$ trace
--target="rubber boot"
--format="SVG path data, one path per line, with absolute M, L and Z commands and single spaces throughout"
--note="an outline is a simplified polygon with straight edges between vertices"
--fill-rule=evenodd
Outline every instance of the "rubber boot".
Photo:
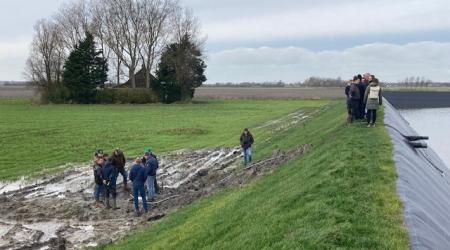
M 109 209 L 111 208 L 110 204 L 110 200 L 107 196 L 105 199 L 106 203 L 106 208 Z

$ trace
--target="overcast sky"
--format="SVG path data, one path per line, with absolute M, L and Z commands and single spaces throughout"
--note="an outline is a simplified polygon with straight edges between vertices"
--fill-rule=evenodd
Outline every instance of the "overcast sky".
M 447 0 L 339 0 L 318 0 L 314 1 L 298 0 L 229 0 L 219 1 L 197 0 L 184 0 L 184 4 L 193 9 L 201 22 L 203 31 L 208 39 L 205 47 L 208 67 L 207 71 L 208 83 L 254 81 L 279 81 L 294 82 L 301 81 L 310 76 L 349 78 L 356 73 L 371 72 L 384 81 L 397 81 L 409 76 L 422 76 L 437 81 L 450 81 L 450 5 Z M 68 0 L 0 0 L 0 80 L 23 80 L 22 74 L 33 31 L 33 25 L 38 19 L 47 17 L 56 11 L 61 3 Z

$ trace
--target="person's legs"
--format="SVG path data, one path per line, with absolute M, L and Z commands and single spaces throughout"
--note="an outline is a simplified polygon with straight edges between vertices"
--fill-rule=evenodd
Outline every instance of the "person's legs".
M 100 194 L 100 186 L 99 184 L 95 184 L 94 191 L 94 195 L 95 201 L 99 202 Z
M 248 157 L 247 154 L 247 150 L 243 148 L 244 157 L 243 161 L 244 159 L 244 165 L 246 166 L 248 162 L 247 161 Z
M 148 199 L 151 200 L 154 196 L 154 177 L 152 176 L 148 176 L 147 179 L 146 184 L 147 182 L 147 191 Z
M 252 152 L 251 147 L 250 147 L 246 149 L 247 163 L 251 163 L 252 159 Z
M 127 188 L 127 170 L 126 172 L 125 168 L 120 168 L 119 171 L 120 174 L 122 175 L 123 179 L 124 188 Z
M 352 115 L 352 122 L 356 120 L 357 118 L 358 120 L 359 106 L 359 102 L 356 100 L 352 100 L 351 107 L 352 111 L 351 109 Z
M 377 110 L 375 109 L 376 110 L 372 110 L 372 125 L 374 125 L 376 121 L 377 115 Z
M 148 180 L 150 180 L 146 183 L 149 184 L 150 182 L 150 186 L 148 188 L 148 194 L 149 200 L 154 200 L 156 196 L 155 191 L 154 182 L 155 184 L 155 176 L 148 176 Z
M 367 113 L 366 118 L 368 119 L 366 119 L 368 124 L 372 123 L 371 122 L 372 112 L 373 111 L 369 109 L 368 111 L 367 109 Z
M 135 210 L 138 214 L 139 210 L 138 200 L 140 189 L 140 187 L 135 185 L 133 185 L 133 198 Z M 145 195 L 145 190 L 144 193 Z
M 110 197 L 111 191 L 109 186 L 106 186 L 105 189 L 105 195 L 106 207 L 107 209 L 111 208 L 110 205 Z
M 146 211 L 144 212 L 148 212 L 148 206 L 146 196 L 144 185 L 142 184 L 139 188 L 139 192 L 141 196 L 144 210 Z

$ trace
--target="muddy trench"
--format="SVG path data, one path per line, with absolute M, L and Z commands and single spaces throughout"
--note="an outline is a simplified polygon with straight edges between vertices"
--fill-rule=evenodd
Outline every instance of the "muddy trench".
M 242 153 L 240 148 L 220 148 L 190 151 L 182 150 L 158 157 L 160 163 L 157 178 L 160 189 L 155 202 L 149 202 L 150 212 L 139 217 L 133 217 L 134 209 L 131 192 L 123 188 L 122 175 L 118 177 L 117 198 L 118 209 L 113 210 L 95 206 L 93 196 L 94 184 L 92 168 L 88 165 L 73 167 L 61 173 L 39 179 L 30 180 L 23 178 L 14 182 L 4 183 L 0 182 L 0 250 L 7 249 L 79 249 L 107 244 L 117 240 L 131 231 L 147 225 L 200 198 L 228 187 L 237 187 L 247 184 L 259 176 L 271 171 L 282 164 L 303 154 L 312 146 L 302 145 L 289 151 L 274 151 L 271 157 L 253 163 L 245 168 L 242 164 Z M 296 112 L 282 119 L 266 123 L 261 127 L 284 130 L 311 116 L 317 111 L 309 113 Z M 126 168 L 128 171 L 132 162 L 128 162 Z
M 0 249 L 78 249 L 111 243 L 123 236 L 129 231 L 161 218 L 177 209 L 194 201 L 226 187 L 243 185 L 260 175 L 304 153 L 310 146 L 302 146 L 288 152 L 276 151 L 272 157 L 252 164 L 245 169 L 242 164 L 240 148 L 221 148 L 209 150 L 185 151 L 180 151 L 160 157 L 160 166 L 157 177 L 161 189 L 155 202 L 149 202 L 151 212 L 134 218 L 131 192 L 124 189 L 121 182 L 118 186 L 118 210 L 113 210 L 94 206 L 93 191 L 93 179 L 91 166 L 82 166 L 45 179 L 36 180 L 29 184 L 23 179 L 16 182 L 0 184 Z M 119 182 L 123 181 L 120 174 Z M 131 167 L 129 162 L 126 167 Z

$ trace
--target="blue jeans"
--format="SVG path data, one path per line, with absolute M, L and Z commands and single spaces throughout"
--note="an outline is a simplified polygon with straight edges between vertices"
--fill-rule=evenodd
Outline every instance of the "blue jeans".
M 127 170 L 126 172 L 125 168 L 119 168 L 118 171 L 118 173 L 122 175 L 123 177 L 123 182 L 125 186 L 127 182 Z
M 155 198 L 156 196 L 155 190 L 155 186 L 154 185 L 156 176 L 147 176 L 147 183 L 148 197 L 150 200 Z
M 100 195 L 103 195 L 104 191 L 104 185 L 102 184 L 95 184 L 94 192 L 94 196 L 96 201 L 99 201 L 100 197 Z
M 139 207 L 138 200 L 139 195 L 141 196 L 144 210 L 147 211 L 148 211 L 148 206 L 146 198 L 145 188 L 143 183 L 141 184 L 133 184 L 133 191 L 134 203 L 135 211 L 137 212 L 139 211 Z
M 244 150 L 244 164 L 246 165 L 252 161 L 252 150 L 250 146 L 249 148 L 245 149 Z

